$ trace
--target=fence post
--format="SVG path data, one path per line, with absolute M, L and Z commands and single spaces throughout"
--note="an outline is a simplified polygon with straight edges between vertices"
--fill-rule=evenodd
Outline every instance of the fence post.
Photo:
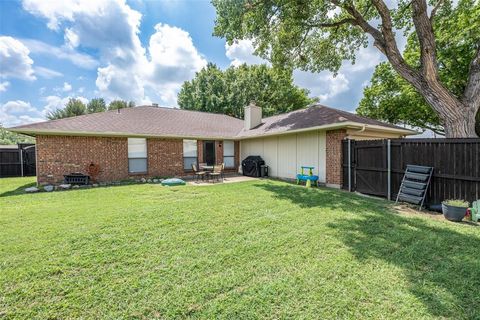
M 18 145 L 19 151 L 20 168 L 21 173 L 21 177 L 25 176 L 24 175 L 23 157 L 23 150 L 20 145 Z
M 391 200 L 391 141 L 389 138 L 387 141 L 387 196 L 388 200 Z
M 351 192 L 351 139 L 348 139 L 348 191 Z

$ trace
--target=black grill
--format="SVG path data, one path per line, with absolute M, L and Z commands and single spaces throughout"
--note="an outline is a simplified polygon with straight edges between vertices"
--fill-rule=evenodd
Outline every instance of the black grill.
M 247 176 L 256 177 L 261 177 L 261 165 L 265 165 L 265 161 L 259 156 L 248 156 L 247 158 L 242 161 L 242 169 L 243 175 Z

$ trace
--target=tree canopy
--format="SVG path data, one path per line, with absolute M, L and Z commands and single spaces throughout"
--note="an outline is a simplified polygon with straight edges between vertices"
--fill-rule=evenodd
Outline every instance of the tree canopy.
M 9 145 L 21 143 L 35 143 L 35 139 L 32 137 L 12 132 L 11 132 L 7 130 L 0 124 L 0 145 Z
M 292 71 L 287 69 L 279 70 L 263 65 L 253 65 L 249 66 L 245 64 L 236 67 L 232 66 L 223 71 L 210 62 L 205 68 L 198 72 L 193 80 L 184 82 L 178 96 L 178 104 L 183 109 L 203 111 L 226 114 L 238 118 L 243 118 L 243 108 L 253 101 L 262 108 L 263 115 L 268 116 L 303 108 L 317 100 L 308 97 L 308 90 L 299 88 L 293 84 Z
M 429 129 L 437 133 L 444 134 L 444 127 L 438 115 L 413 86 L 403 79 L 393 68 L 389 62 L 383 62 L 376 67 L 369 85 L 364 90 L 364 96 L 357 110 L 359 114 L 381 120 L 399 124 L 405 124 L 424 129 Z M 445 9 L 437 14 L 435 33 L 437 45 L 437 59 L 440 66 L 439 75 L 446 87 L 457 96 L 461 95 L 467 84 L 467 77 L 469 69 L 469 62 L 477 41 L 476 37 L 468 33 L 478 30 L 480 25 L 479 12 L 468 10 L 470 8 L 465 5 L 465 1 L 460 1 L 459 6 L 464 10 L 456 10 L 453 15 Z M 418 60 L 419 50 L 419 43 L 416 34 L 411 32 L 408 37 L 407 44 L 403 54 L 407 62 L 413 66 Z M 476 134 L 480 136 L 480 114 L 477 112 Z
M 87 105 L 87 113 L 90 113 L 103 112 L 107 110 L 107 107 L 104 99 L 102 98 L 94 98 L 89 101 Z
M 81 115 L 87 114 L 87 110 L 86 106 L 81 100 L 73 98 L 70 98 L 66 105 L 64 109 L 57 109 L 47 114 L 47 118 L 50 120 L 58 119 L 76 116 Z
M 107 108 L 106 104 L 103 98 L 97 98 L 91 99 L 86 105 L 80 99 L 70 98 L 66 105 L 64 109 L 57 109 L 48 113 L 46 117 L 50 120 L 66 118 L 76 116 L 93 113 L 102 112 L 109 110 L 114 110 L 123 108 L 134 107 L 135 103 L 132 101 L 128 102 L 123 100 L 115 100 L 111 101 Z
M 108 110 L 115 110 L 125 108 L 135 107 L 135 103 L 132 101 L 126 102 L 128 101 L 120 100 L 112 100 L 108 106 Z
M 480 106 L 480 26 L 478 22 L 480 14 L 480 6 L 477 0 L 461 0 L 454 6 L 450 0 L 402 0 L 388 5 L 382 0 L 326 0 L 304 1 L 278 0 L 261 1 L 257 0 L 212 0 L 217 12 L 217 17 L 214 34 L 226 38 L 229 43 L 242 39 L 252 39 L 256 50 L 256 54 L 271 61 L 274 66 L 287 66 L 315 72 L 323 70 L 338 71 L 343 61 L 348 60 L 354 62 L 358 48 L 369 46 L 369 37 L 373 40 L 373 44 L 388 60 L 394 70 L 420 94 L 436 113 L 448 136 L 455 137 L 475 136 L 475 115 Z M 467 69 L 464 73 L 466 81 L 462 91 L 456 91 L 448 88 L 441 70 L 451 72 L 437 61 L 437 41 L 447 44 L 449 50 L 455 47 L 444 34 L 446 30 L 457 32 L 451 40 L 468 38 L 467 45 L 461 47 L 466 51 L 465 56 Z M 418 42 L 413 56 L 409 58 L 400 53 L 396 33 L 414 32 Z M 449 19 L 466 20 L 459 30 L 448 23 Z

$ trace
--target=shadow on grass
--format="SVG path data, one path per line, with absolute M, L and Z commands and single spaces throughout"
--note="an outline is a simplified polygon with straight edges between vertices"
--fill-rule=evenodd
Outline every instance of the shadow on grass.
M 424 219 L 408 217 L 395 213 L 386 201 L 364 198 L 340 191 L 323 189 L 318 191 L 307 190 L 290 185 L 262 185 L 257 186 L 273 193 L 276 198 L 288 200 L 304 208 L 315 207 L 344 209 L 359 215 L 342 220 L 336 220 L 327 224 L 330 228 L 338 230 L 339 237 L 359 261 L 381 260 L 400 268 L 408 281 L 408 288 L 425 306 L 430 314 L 435 317 L 445 318 L 480 319 L 479 307 L 480 299 L 480 236 L 460 233 L 446 225 L 435 225 Z M 462 228 L 472 228 L 472 226 L 457 224 Z
M 17 188 L 0 193 L 0 197 L 6 197 L 11 196 L 24 194 L 26 193 L 24 189 L 31 187 L 35 187 L 36 185 L 36 183 L 35 182 L 31 182 L 17 187 Z
M 273 194 L 274 197 L 281 200 L 288 200 L 302 208 L 306 208 L 319 207 L 335 209 L 350 210 L 355 207 L 358 210 L 368 210 L 374 208 L 383 209 L 389 204 L 385 200 L 369 198 L 363 198 L 348 192 L 327 188 L 306 188 L 306 187 L 294 184 L 270 184 L 256 184 L 255 186 L 263 189 Z

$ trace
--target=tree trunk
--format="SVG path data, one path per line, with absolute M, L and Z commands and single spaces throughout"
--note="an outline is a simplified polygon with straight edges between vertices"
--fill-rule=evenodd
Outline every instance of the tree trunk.
M 445 134 L 447 138 L 458 138 L 473 137 L 477 137 L 476 131 L 475 129 L 476 121 L 475 117 L 476 113 L 474 109 L 470 107 L 465 107 L 460 109 L 461 112 L 456 112 L 456 113 L 446 117 L 442 119 L 448 119 L 444 121 Z

